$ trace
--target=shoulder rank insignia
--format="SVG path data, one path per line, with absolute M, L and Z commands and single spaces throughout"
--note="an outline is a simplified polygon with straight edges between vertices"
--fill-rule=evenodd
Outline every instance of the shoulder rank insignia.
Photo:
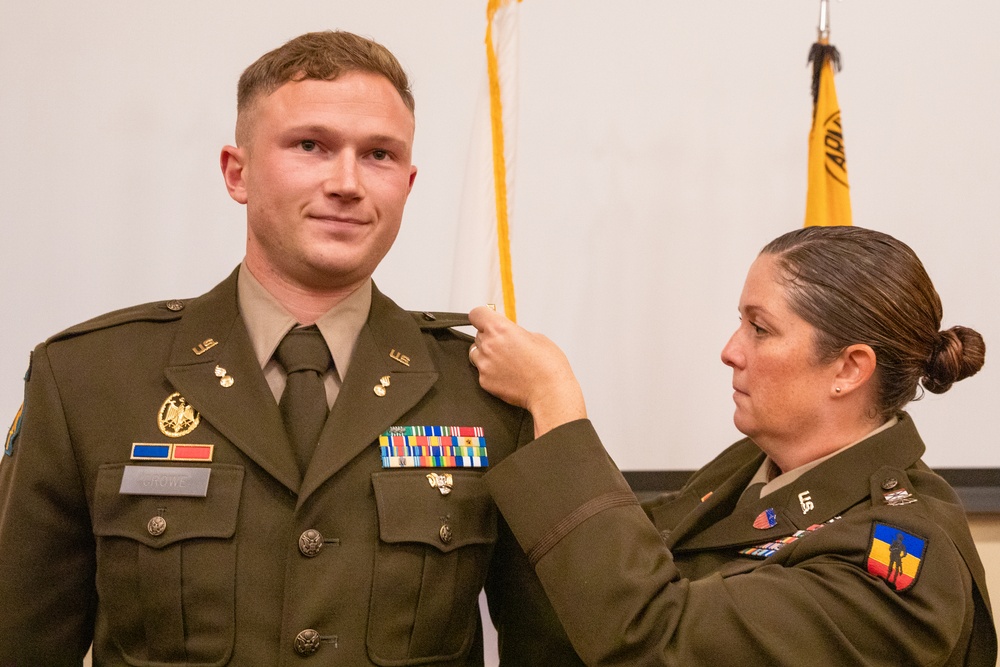
M 488 460 L 486 442 L 482 427 L 434 426 L 394 426 L 380 436 L 379 441 L 383 468 L 472 467 L 488 467 Z
M 12 456 L 14 443 L 20 431 L 23 412 L 23 402 L 18 410 L 12 423 L 8 431 L 5 442 L 4 453 L 7 456 Z
M 918 502 L 917 498 L 912 495 L 905 489 L 897 489 L 884 493 L 884 498 L 887 505 L 894 506 L 901 506 Z
M 157 415 L 157 419 L 159 430 L 168 437 L 179 437 L 189 434 L 200 424 L 200 415 L 186 400 L 180 393 L 174 392 L 163 403 Z
M 898 592 L 906 590 L 913 586 L 918 576 L 927 544 L 927 540 L 887 524 L 873 521 L 872 533 L 866 568 L 870 574 L 884 580 Z

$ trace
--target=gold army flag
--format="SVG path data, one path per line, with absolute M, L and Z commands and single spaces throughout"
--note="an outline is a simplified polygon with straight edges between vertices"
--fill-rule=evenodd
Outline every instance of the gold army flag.
M 852 218 L 845 149 L 840 110 L 834 83 L 834 71 L 840 69 L 839 54 L 835 48 L 822 40 L 813 45 L 809 58 L 814 67 L 813 88 L 814 107 L 812 125 L 809 136 L 808 183 L 805 226 L 823 226 L 852 225 Z

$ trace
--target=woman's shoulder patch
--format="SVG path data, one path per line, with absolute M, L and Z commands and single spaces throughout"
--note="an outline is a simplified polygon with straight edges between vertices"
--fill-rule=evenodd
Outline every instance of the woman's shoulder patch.
M 877 521 L 873 522 L 867 562 L 867 569 L 870 574 L 884 580 L 898 592 L 909 589 L 916 583 L 928 544 L 928 540 L 891 525 Z

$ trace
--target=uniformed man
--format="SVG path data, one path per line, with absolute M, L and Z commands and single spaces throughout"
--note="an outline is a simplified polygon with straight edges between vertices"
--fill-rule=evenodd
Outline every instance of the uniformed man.
M 228 192 L 247 210 L 247 248 L 244 262 L 222 283 L 198 299 L 161 301 L 108 314 L 58 334 L 36 348 L 27 377 L 25 404 L 7 435 L 0 479 L 0 665 L 79 665 L 92 642 L 95 665 L 475 665 L 483 663 L 478 594 L 485 584 L 508 664 L 574 664 L 578 660 L 566 644 L 518 639 L 525 625 L 560 635 L 531 571 L 480 480 L 485 470 L 532 436 L 530 417 L 483 392 L 467 359 L 468 340 L 448 329 L 462 320 L 405 312 L 377 290 L 370 277 L 396 237 L 417 170 L 411 161 L 415 108 L 406 75 L 386 48 L 348 32 L 304 34 L 257 60 L 239 79 L 236 145 L 223 148 L 220 161 Z

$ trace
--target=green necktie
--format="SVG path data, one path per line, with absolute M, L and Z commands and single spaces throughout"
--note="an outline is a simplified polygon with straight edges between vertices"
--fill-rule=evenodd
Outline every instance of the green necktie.
M 329 412 L 324 383 L 324 376 L 334 363 L 323 336 L 315 325 L 290 330 L 279 344 L 274 357 L 287 373 L 286 384 L 279 402 L 279 406 L 285 428 L 293 447 L 300 470 L 304 474 L 309 464 Z

